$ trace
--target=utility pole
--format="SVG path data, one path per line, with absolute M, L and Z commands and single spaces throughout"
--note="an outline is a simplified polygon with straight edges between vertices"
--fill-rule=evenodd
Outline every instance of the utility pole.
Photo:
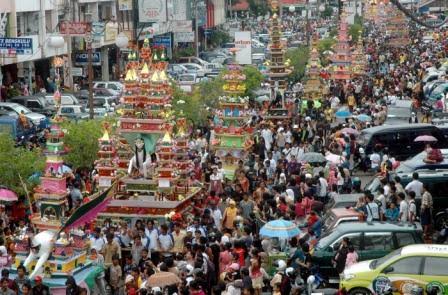
M 92 33 L 91 31 L 87 33 L 86 39 L 86 43 L 88 54 L 88 75 L 89 95 L 89 115 L 90 119 L 94 119 L 93 95 L 93 64 L 92 58 L 93 60 L 92 44 L 93 38 Z
M 195 21 L 195 41 L 196 53 L 196 57 L 199 57 L 199 40 L 198 27 L 199 29 L 198 22 L 198 1 L 200 0 L 195 0 L 194 3 Z
M 306 43 L 308 47 L 310 44 L 310 30 L 309 13 L 309 0 L 306 0 Z

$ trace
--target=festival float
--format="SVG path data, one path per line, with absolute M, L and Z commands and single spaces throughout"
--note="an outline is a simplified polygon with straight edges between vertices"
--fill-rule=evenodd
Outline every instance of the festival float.
M 283 44 L 281 40 L 281 27 L 280 20 L 277 14 L 279 5 L 277 0 L 271 0 L 271 9 L 273 14 L 271 18 L 270 39 L 269 49 L 270 51 L 270 59 L 267 64 L 268 66 L 268 75 L 271 88 L 271 101 L 276 99 L 276 98 L 279 93 L 282 97 L 280 101 L 281 105 L 271 105 L 264 117 L 265 119 L 275 121 L 289 118 L 290 114 L 286 105 L 285 102 L 284 94 L 288 84 L 287 77 L 291 72 L 289 60 L 285 60 L 285 48 L 286 44 Z
M 351 55 L 348 33 L 348 25 L 346 19 L 346 13 L 343 12 L 340 17 L 339 25 L 339 29 L 337 42 L 335 46 L 335 52 L 331 58 L 331 79 L 336 80 L 349 80 L 351 77 L 351 71 L 350 69 L 352 60 Z
M 321 77 L 321 70 L 322 68 L 318 50 L 317 49 L 317 38 L 313 42 L 309 60 L 306 67 L 306 72 L 305 74 L 306 80 L 304 84 L 304 98 L 307 100 L 321 100 L 327 92 L 327 88 L 324 81 Z
M 105 191 L 103 196 L 91 196 L 92 201 L 88 202 L 77 209 L 71 216 L 66 204 L 67 188 L 67 180 L 62 157 L 66 152 L 64 145 L 64 131 L 60 128 L 61 119 L 57 114 L 52 121 L 51 129 L 46 135 L 46 148 L 44 152 L 46 156 L 46 164 L 44 173 L 40 178 L 40 184 L 34 189 L 34 199 L 39 204 L 38 208 L 39 212 L 32 214 L 31 222 L 38 231 L 38 234 L 25 231 L 15 237 L 15 254 L 12 270 L 12 278 L 16 275 L 17 267 L 22 264 L 26 267 L 30 274 L 28 278 L 32 279 L 38 275 L 43 276 L 43 282 L 51 288 L 51 294 L 65 294 L 65 283 L 68 276 L 73 276 L 79 284 L 84 283 L 95 269 L 89 260 L 87 255 L 88 245 L 87 233 L 78 228 L 94 218 L 98 212 L 110 196 L 111 187 Z
M 366 56 L 364 52 L 364 48 L 362 39 L 360 33 L 360 37 L 358 39 L 356 47 L 352 54 L 352 74 L 354 77 L 358 77 L 366 75 L 367 63 Z
M 233 64 L 228 66 L 228 72 L 223 77 L 224 83 L 223 88 L 225 95 L 218 98 L 219 104 L 215 113 L 214 133 L 214 137 L 211 142 L 211 148 L 216 151 L 216 155 L 220 158 L 223 165 L 225 176 L 230 179 L 233 179 L 238 160 L 243 159 L 247 151 L 252 145 L 251 136 L 253 132 L 253 128 L 245 126 L 250 118 L 248 106 L 249 98 L 242 96 L 246 89 L 245 82 L 246 76 L 243 74 L 240 65 Z
M 405 46 L 409 45 L 410 41 L 408 26 L 408 22 L 403 12 L 402 12 L 392 5 L 390 3 L 387 7 L 388 12 L 386 20 L 386 34 L 388 37 L 388 42 L 387 42 L 390 47 L 401 48 L 405 47 Z
M 168 64 L 166 60 L 165 49 L 161 47 L 151 48 L 147 38 L 138 53 L 134 51 L 129 54 L 124 84 L 125 90 L 122 99 L 122 105 L 117 133 L 118 138 L 115 142 L 117 173 L 121 176 L 118 182 L 118 188 L 113 199 L 99 216 L 101 219 L 108 218 L 114 220 L 140 218 L 164 219 L 167 214 L 182 213 L 188 210 L 193 196 L 199 192 L 200 187 L 180 188 L 178 181 L 179 169 L 176 160 L 176 153 L 179 149 L 170 133 L 174 126 L 174 113 L 171 107 L 172 89 L 166 73 Z
M 103 123 L 104 133 L 102 137 L 98 141 L 99 144 L 98 159 L 95 163 L 95 168 L 97 171 L 96 181 L 100 192 L 108 188 L 114 183 L 117 178 L 117 158 L 118 156 L 114 144 L 110 135 L 110 127 L 108 123 Z

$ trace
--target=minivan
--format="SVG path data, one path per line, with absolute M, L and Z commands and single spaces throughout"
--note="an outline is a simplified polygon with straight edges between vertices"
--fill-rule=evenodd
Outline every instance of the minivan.
M 418 223 L 413 224 L 401 223 L 375 222 L 347 222 L 339 225 L 331 232 L 321 238 L 313 249 L 313 263 L 319 265 L 321 272 L 330 278 L 334 278 L 338 277 L 336 270 L 332 265 L 332 261 L 340 246 L 343 238 L 348 238 L 350 242 L 354 247 L 359 257 L 359 261 L 363 261 L 380 258 L 401 247 L 414 244 L 423 243 L 422 232 L 422 226 Z
M 387 147 L 390 155 L 394 157 L 398 160 L 404 160 L 421 152 L 425 148 L 425 143 L 421 142 L 414 142 L 414 139 L 419 136 L 426 135 L 430 135 L 434 137 L 438 140 L 434 145 L 434 147 L 441 148 L 447 148 L 447 142 L 441 130 L 435 126 L 430 124 L 419 123 L 417 124 L 383 125 L 362 130 L 358 140 L 359 145 L 364 148 L 366 155 L 369 155 L 373 153 L 375 147 L 382 149 Z
M 55 112 L 55 108 L 54 105 L 50 105 L 46 102 L 44 98 L 40 96 L 34 96 L 30 95 L 32 96 L 17 96 L 10 99 L 10 102 L 18 103 L 19 104 L 26 107 L 32 111 L 33 112 L 39 113 L 47 116 L 48 117 L 52 116 Z

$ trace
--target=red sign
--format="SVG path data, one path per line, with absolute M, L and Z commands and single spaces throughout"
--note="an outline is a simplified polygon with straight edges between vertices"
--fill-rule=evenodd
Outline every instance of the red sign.
M 64 35 L 77 36 L 85 36 L 87 32 L 91 31 L 90 27 L 90 23 L 86 22 L 77 22 L 65 21 L 61 21 L 59 25 L 60 34 Z

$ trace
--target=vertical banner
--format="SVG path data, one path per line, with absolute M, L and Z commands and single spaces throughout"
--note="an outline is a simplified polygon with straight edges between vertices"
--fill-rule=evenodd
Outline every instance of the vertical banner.
M 251 36 L 251 32 L 249 31 L 238 31 L 236 32 L 235 33 L 235 39 L 234 37 L 235 42 L 235 46 L 238 50 L 236 53 L 236 62 L 239 64 L 252 64 L 252 55 Z

